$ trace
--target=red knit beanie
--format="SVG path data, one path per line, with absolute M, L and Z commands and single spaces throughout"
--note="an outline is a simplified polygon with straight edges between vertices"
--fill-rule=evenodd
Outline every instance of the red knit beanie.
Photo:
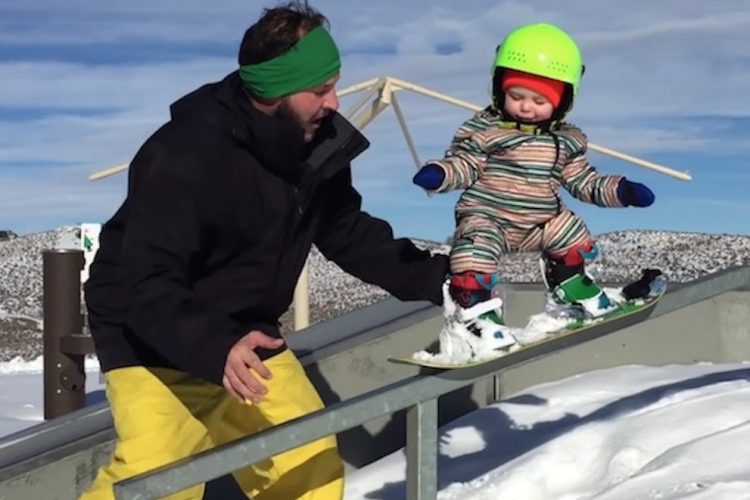
M 564 83 L 560 81 L 510 69 L 505 69 L 502 84 L 502 91 L 505 92 L 511 87 L 518 86 L 526 88 L 536 92 L 547 98 L 556 109 L 559 106 L 565 87 Z

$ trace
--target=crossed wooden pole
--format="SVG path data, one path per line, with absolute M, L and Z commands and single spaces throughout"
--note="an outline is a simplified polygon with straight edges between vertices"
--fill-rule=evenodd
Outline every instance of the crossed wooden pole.
M 365 127 L 390 105 L 392 105 L 414 163 L 418 169 L 422 166 L 418 153 L 396 94 L 397 91 L 406 90 L 458 106 L 474 112 L 481 110 L 483 106 L 476 105 L 409 82 L 390 77 L 380 77 L 353 85 L 338 92 L 339 98 L 362 91 L 360 98 L 343 114 L 360 130 Z M 680 171 L 589 142 L 588 149 L 685 181 L 693 180 L 688 171 Z M 305 265 L 297 283 L 294 296 L 294 329 L 299 330 L 309 326 L 309 274 L 307 265 Z M 89 176 L 89 180 L 99 180 L 127 170 L 129 164 L 121 164 L 94 172 Z

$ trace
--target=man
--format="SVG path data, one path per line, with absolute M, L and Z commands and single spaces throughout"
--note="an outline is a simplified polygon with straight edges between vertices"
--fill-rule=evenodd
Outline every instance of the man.
M 279 333 L 278 318 L 290 306 L 296 282 L 312 244 L 344 270 L 403 299 L 442 302 L 441 285 L 448 268 L 446 256 L 431 256 L 405 239 L 394 239 L 390 225 L 361 211 L 359 193 L 352 187 L 350 162 L 368 146 L 366 139 L 337 113 L 335 86 L 339 77 L 339 52 L 325 27 L 327 19 L 303 2 L 264 11 L 261 19 L 246 32 L 239 52 L 239 70 L 180 99 L 171 108 L 171 119 L 146 141 L 131 163 L 127 200 L 104 226 L 97 255 L 85 290 L 91 329 L 105 376 L 117 437 L 114 456 L 82 498 L 86 500 L 111 499 L 113 482 L 323 408 L 320 398 Z M 334 499 L 343 497 L 343 468 L 333 435 L 234 473 L 234 478 L 247 496 L 270 499 Z M 168 498 L 201 499 L 203 484 Z

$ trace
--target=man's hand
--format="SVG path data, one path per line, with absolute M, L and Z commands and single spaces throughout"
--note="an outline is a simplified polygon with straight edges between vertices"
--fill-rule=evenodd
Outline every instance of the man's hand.
M 249 401 L 255 404 L 259 403 L 262 396 L 268 391 L 253 374 L 251 370 L 267 380 L 273 376 L 254 351 L 258 347 L 270 349 L 275 349 L 283 346 L 284 340 L 271 337 L 260 331 L 253 330 L 241 338 L 229 351 L 226 362 L 222 381 L 224 386 L 229 393 L 243 403 Z

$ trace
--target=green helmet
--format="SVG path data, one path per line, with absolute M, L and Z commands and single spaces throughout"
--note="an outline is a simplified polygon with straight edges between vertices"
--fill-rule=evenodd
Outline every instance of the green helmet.
M 565 32 L 554 25 L 543 23 L 537 23 L 522 26 L 509 33 L 498 48 L 495 61 L 495 67 L 507 68 L 561 81 L 571 85 L 575 96 L 577 92 L 584 68 L 580 49 L 571 37 Z

